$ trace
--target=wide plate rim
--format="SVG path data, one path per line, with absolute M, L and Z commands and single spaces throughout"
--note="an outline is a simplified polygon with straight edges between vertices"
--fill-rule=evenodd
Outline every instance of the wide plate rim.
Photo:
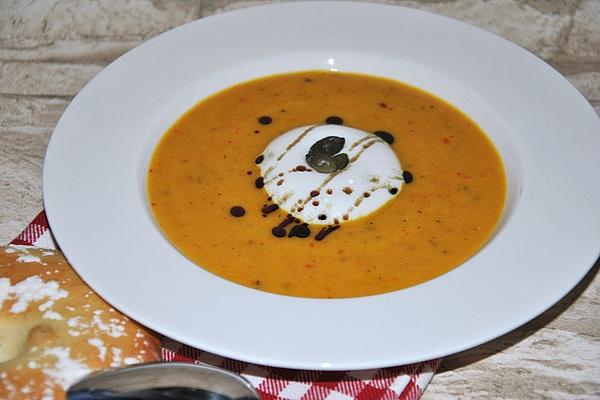
M 133 57 L 137 57 L 166 41 L 174 35 L 191 30 L 207 21 L 199 20 L 167 32 L 147 42 L 121 57 L 110 65 L 75 98 L 59 122 L 49 144 L 44 171 L 44 201 L 51 226 L 59 244 L 74 267 L 95 290 L 120 309 L 150 327 L 175 339 L 222 355 L 247 361 L 281 367 L 319 369 L 359 369 L 390 366 L 430 359 L 463 350 L 477 345 L 499 336 L 521 325 L 549 308 L 573 288 L 584 276 L 598 257 L 598 246 L 589 250 L 585 260 L 579 260 L 577 272 L 568 275 L 569 280 L 560 285 L 561 290 L 557 290 L 527 313 L 514 318 L 501 329 L 489 330 L 484 334 L 475 334 L 470 341 L 462 340 L 442 346 L 432 344 L 432 351 L 404 357 L 396 350 L 390 349 L 374 358 L 370 354 L 340 361 L 330 358 L 309 360 L 299 356 L 299 352 L 306 351 L 306 347 L 300 346 L 295 350 L 288 345 L 281 346 L 282 356 L 265 355 L 261 349 L 249 349 L 240 347 L 240 340 L 233 346 L 215 337 L 192 337 L 188 334 L 163 326 L 136 302 L 130 303 L 107 288 L 108 280 L 98 281 L 97 272 L 90 271 L 85 258 L 91 255 L 80 254 L 75 244 L 72 220 L 68 228 L 63 221 L 65 207 L 57 205 L 65 200 L 63 196 L 65 184 L 57 184 L 57 180 L 64 179 L 59 173 L 64 172 L 59 155 L 64 156 L 64 145 L 59 140 L 70 120 L 83 112 L 81 98 L 89 95 L 88 91 L 98 90 L 97 82 L 116 72 Z M 424 19 L 437 22 L 444 21 L 452 26 L 478 33 L 492 43 L 499 43 L 523 54 L 524 50 L 494 35 L 471 26 L 448 18 L 410 9 L 369 3 L 319 2 L 302 3 L 298 2 L 246 8 L 210 17 L 205 20 L 224 22 L 244 17 L 249 14 L 256 15 L 257 9 L 264 13 L 277 12 L 284 9 L 331 11 L 343 6 L 347 12 L 366 12 L 375 14 L 388 12 L 417 15 Z M 321 307 L 323 302 L 305 299 L 300 302 L 267 294 L 258 294 L 262 301 L 272 301 L 277 298 L 284 303 L 288 302 L 294 310 Z M 536 57 L 526 52 L 526 57 L 536 59 L 533 64 L 555 75 L 556 82 L 564 87 L 565 79 Z M 363 300 L 359 299 L 331 301 L 329 304 L 347 304 L 360 305 Z M 587 103 L 579 93 L 569 85 L 569 95 L 580 97 L 580 102 Z M 391 301 L 402 294 L 396 293 L 378 296 Z M 591 105 L 587 104 L 587 114 L 593 122 Z M 600 198 L 599 190 L 594 190 L 591 196 Z M 590 220 L 599 220 L 597 211 Z M 599 122 L 596 115 L 596 127 Z M 403 340 L 400 334 L 397 340 Z M 259 338 L 252 337 L 259 342 Z

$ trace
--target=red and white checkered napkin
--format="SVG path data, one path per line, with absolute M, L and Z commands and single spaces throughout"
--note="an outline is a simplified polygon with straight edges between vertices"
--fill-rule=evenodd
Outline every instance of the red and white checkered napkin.
M 354 371 L 313 371 L 276 368 L 248 363 L 226 358 L 181 344 L 165 337 L 162 342 L 162 356 L 164 361 L 183 361 L 204 363 L 230 370 L 243 376 L 251 382 L 264 400 L 276 399 L 297 400 L 349 400 L 356 399 L 381 400 L 386 399 L 414 400 L 419 399 L 432 378 L 440 363 L 440 359 L 403 366 L 388 368 Z M 57 248 L 51 235 L 45 213 L 42 211 L 11 244 L 50 248 Z

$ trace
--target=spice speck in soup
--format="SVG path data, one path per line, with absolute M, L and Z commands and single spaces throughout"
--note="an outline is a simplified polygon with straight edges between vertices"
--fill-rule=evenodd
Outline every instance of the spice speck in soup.
M 450 103 L 418 88 L 390 79 L 360 74 L 325 71 L 304 71 L 268 76 L 232 86 L 197 103 L 167 130 L 154 152 L 147 177 L 148 196 L 153 215 L 166 237 L 179 251 L 202 268 L 231 281 L 259 290 L 298 297 L 337 298 L 364 296 L 399 290 L 430 280 L 460 265 L 485 245 L 499 221 L 505 202 L 506 180 L 502 161 L 492 142 L 475 122 Z M 180 136 L 175 132 L 191 132 Z

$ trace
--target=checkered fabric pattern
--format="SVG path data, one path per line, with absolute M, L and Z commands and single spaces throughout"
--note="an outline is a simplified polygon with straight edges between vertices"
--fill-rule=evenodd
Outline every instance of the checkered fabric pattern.
M 185 345 L 167 338 L 162 339 L 162 357 L 164 361 L 182 361 L 209 364 L 240 374 L 253 384 L 263 400 L 397 400 L 415 400 L 419 399 L 432 378 L 440 363 L 439 359 L 398 367 L 353 371 L 318 371 L 283 369 L 248 363 L 226 358 Z M 11 244 L 49 248 L 56 248 L 43 210 Z

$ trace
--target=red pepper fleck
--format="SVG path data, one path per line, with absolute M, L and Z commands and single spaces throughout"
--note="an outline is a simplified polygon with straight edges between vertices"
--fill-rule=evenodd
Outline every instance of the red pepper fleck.
M 446 144 L 450 143 L 450 140 L 448 138 L 444 137 L 443 140 L 444 143 Z

